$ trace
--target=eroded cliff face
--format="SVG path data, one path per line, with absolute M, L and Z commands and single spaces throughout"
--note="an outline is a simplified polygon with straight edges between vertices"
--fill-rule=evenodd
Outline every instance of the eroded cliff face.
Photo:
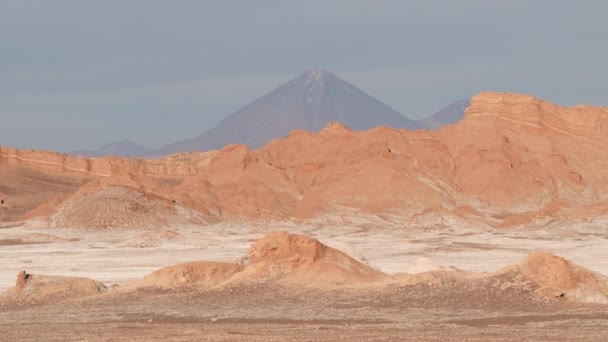
M 216 155 L 218 151 L 183 153 L 157 159 L 146 159 L 115 157 L 89 158 L 69 155 L 53 152 L 30 150 L 21 150 L 13 148 L 0 146 L 0 158 L 9 165 L 21 165 L 51 172 L 70 172 L 81 173 L 96 177 L 108 177 L 126 174 L 140 174 L 159 177 L 182 176 L 195 175 L 199 170 L 207 165 L 212 157 Z
M 525 95 L 490 93 L 482 93 L 473 98 L 463 121 L 438 132 L 438 136 L 448 147 L 454 160 L 453 184 L 466 193 L 477 196 L 490 203 L 506 203 L 512 206 L 518 203 L 530 209 L 540 209 L 556 199 L 562 199 L 572 204 L 590 203 L 606 198 L 608 157 L 608 109 L 588 106 L 565 108 Z
M 512 129 L 516 129 L 521 132 L 536 132 L 547 136 L 558 135 L 581 138 L 596 143 L 603 142 L 604 144 L 608 142 L 608 108 L 583 105 L 572 107 L 561 107 L 546 101 L 527 95 L 503 93 L 488 93 L 479 94 L 473 97 L 470 104 L 465 113 L 465 117 L 470 126 L 474 121 L 479 127 L 492 123 L 496 125 L 510 125 Z
M 75 197 L 89 195 L 108 186 L 116 185 L 130 187 L 142 193 L 150 193 L 169 200 L 174 188 L 187 177 L 195 175 L 206 166 L 217 152 L 179 154 L 160 159 L 145 160 L 114 157 L 94 158 L 92 159 L 52 152 L 16 149 L 7 147 L 0 147 L 0 196 L 5 201 L 0 207 L 0 220 L 5 221 L 13 221 L 50 215 Z M 103 222 L 113 222 L 117 221 L 109 218 Z M 198 197 L 204 198 L 204 194 Z
M 90 176 L 82 173 L 73 174 L 68 172 L 49 172 L 45 169 L 34 166 L 27 163 L 15 163 L 0 155 L 0 222 L 7 222 L 19 220 L 22 215 L 40 206 L 54 202 L 75 192 L 90 180 Z
M 338 123 L 332 123 L 317 133 L 297 130 L 254 151 L 242 145 L 229 145 L 218 151 L 185 153 L 151 160 L 110 157 L 91 159 L 54 153 L 0 148 L 0 170 L 4 176 L 0 186 L 0 195 L 11 201 L 0 208 L 3 221 L 38 218 L 38 222 L 59 222 L 66 226 L 85 225 L 89 222 L 114 222 L 111 217 L 116 210 L 106 210 L 108 218 L 86 219 L 86 211 L 78 211 L 78 203 L 93 203 L 95 199 L 107 201 L 107 188 L 117 186 L 129 188 L 127 198 L 142 200 L 135 192 L 153 197 L 161 202 L 145 202 L 155 211 L 165 211 L 163 203 L 192 219 L 185 221 L 168 211 L 157 215 L 159 225 L 191 223 L 200 224 L 222 220 L 266 218 L 312 218 L 319 214 L 336 213 L 345 208 L 367 213 L 398 216 L 409 224 L 423 226 L 444 226 L 464 221 L 497 226 L 503 224 L 526 224 L 541 217 L 569 213 L 573 215 L 608 199 L 608 109 L 588 106 L 563 108 L 527 95 L 483 93 L 473 97 L 462 121 L 437 131 L 411 131 L 380 127 L 358 133 Z M 63 215 L 59 221 L 48 219 L 61 212 L 75 212 L 79 215 Z M 140 216 L 137 226 L 154 225 Z M 128 220 L 118 221 L 122 225 L 131 226 Z M 70 222 L 71 217 L 79 217 L 78 222 Z

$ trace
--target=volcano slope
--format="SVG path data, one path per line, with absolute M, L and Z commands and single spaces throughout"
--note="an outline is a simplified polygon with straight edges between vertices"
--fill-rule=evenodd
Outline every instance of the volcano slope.
M 477 273 L 461 271 L 436 271 L 415 275 L 382 273 L 310 237 L 276 231 L 255 242 L 239 263 L 193 262 L 167 267 L 127 286 L 109 289 L 91 279 L 19 274 L 16 286 L 0 296 L 0 332 L 9 340 L 63 340 L 67 339 L 136 341 L 153 339 L 174 340 L 332 340 L 339 339 L 396 340 L 411 339 L 496 341 L 522 339 L 553 341 L 602 340 L 607 337 L 608 279 L 549 253 L 533 253 L 520 263 L 492 273 Z
M 242 145 L 228 145 L 218 151 L 185 153 L 158 159 L 97 158 L 89 159 L 48 152 L 28 151 L 0 148 L 0 195 L 5 201 L 0 208 L 2 222 L 29 220 L 32 225 L 55 227 L 144 227 L 188 225 L 203 225 L 220 221 L 270 219 L 310 219 L 341 220 L 345 210 L 367 213 L 396 222 L 407 222 L 408 226 L 428 228 L 464 225 L 495 227 L 569 225 L 601 226 L 608 212 L 608 109 L 588 106 L 563 108 L 524 94 L 483 93 L 473 97 L 462 121 L 433 132 L 400 130 L 383 127 L 357 133 L 338 123 L 331 123 L 317 133 L 297 130 L 254 151 Z M 111 205 L 122 200 L 121 212 Z

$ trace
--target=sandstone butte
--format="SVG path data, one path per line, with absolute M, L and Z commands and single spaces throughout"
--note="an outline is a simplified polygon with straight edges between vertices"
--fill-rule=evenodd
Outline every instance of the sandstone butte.
M 510 227 L 520 225 L 544 225 L 557 221 L 591 222 L 608 214 L 608 108 L 581 106 L 564 108 L 527 95 L 499 93 L 482 93 L 473 97 L 462 121 L 435 131 L 417 130 L 413 131 L 380 127 L 360 132 L 353 131 L 338 123 L 331 123 L 319 132 L 297 130 L 254 151 L 242 145 L 229 145 L 217 151 L 181 153 L 158 159 L 135 159 L 112 157 L 90 159 L 58 153 L 0 148 L 0 195 L 4 201 L 0 208 L 0 220 L 5 222 L 29 220 L 29 224 L 48 227 L 147 227 L 209 224 L 225 220 L 288 219 L 304 220 L 347 210 L 374 215 L 410 226 L 431 227 L 473 223 L 490 227 Z
M 491 273 L 478 273 L 462 271 L 434 271 L 413 275 L 404 273 L 389 275 L 363 264 L 340 251 L 327 246 L 310 237 L 283 232 L 273 232 L 255 242 L 240 263 L 202 261 L 185 263 L 163 268 L 140 280 L 121 287 L 114 286 L 110 290 L 103 284 L 87 278 L 77 278 L 27 274 L 24 270 L 18 274 L 15 287 L 0 295 L 0 306 L 9 303 L 23 304 L 61 302 L 66 300 L 105 295 L 130 297 L 146 291 L 203 291 L 211 289 L 251 288 L 261 284 L 275 286 L 322 289 L 329 289 L 346 287 L 363 289 L 372 287 L 381 288 L 392 285 L 410 285 L 420 283 L 455 288 L 460 284 L 488 287 L 499 285 L 502 290 L 513 289 L 530 292 L 540 300 L 577 302 L 608 303 L 608 278 L 579 266 L 552 254 L 541 252 L 532 253 L 522 262 Z

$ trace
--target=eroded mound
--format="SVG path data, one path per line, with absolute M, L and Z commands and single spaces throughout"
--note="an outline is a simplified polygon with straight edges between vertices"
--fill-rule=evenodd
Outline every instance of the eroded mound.
M 536 252 L 531 254 L 517 266 L 523 275 L 539 287 L 537 291 L 540 294 L 547 297 L 563 297 L 586 302 L 608 303 L 608 278 L 604 276 L 572 263 L 562 258 L 546 252 Z
M 294 267 L 300 266 L 306 264 L 311 264 L 323 258 L 327 255 L 330 248 L 324 245 L 317 240 L 303 235 L 292 234 L 285 232 L 274 232 L 256 241 L 250 248 L 246 257 L 251 264 L 268 263 L 287 263 Z
M 21 304 L 31 304 L 55 302 L 59 302 L 64 300 L 97 295 L 107 291 L 106 285 L 88 278 L 40 275 L 28 274 L 22 270 L 17 277 L 16 286 L 0 296 L 0 302 L 9 302 Z
M 203 290 L 225 285 L 230 286 L 247 286 L 258 283 L 290 285 L 296 283 L 300 286 L 350 285 L 390 279 L 389 276 L 357 261 L 346 254 L 323 244 L 317 240 L 306 236 L 281 232 L 269 234 L 253 243 L 245 257 L 238 263 L 232 263 L 208 261 L 197 261 L 180 264 L 163 268 L 149 275 L 140 281 L 134 282 L 120 289 L 119 293 L 129 293 L 139 290 Z
M 553 254 L 545 252 L 535 252 L 529 254 L 522 262 L 504 268 L 492 273 L 464 271 L 453 267 L 445 268 L 432 264 L 429 259 L 417 259 L 406 272 L 391 275 L 398 285 L 411 285 L 423 283 L 443 286 L 448 290 L 463 286 L 490 290 L 497 287 L 503 292 L 513 294 L 512 290 L 529 295 L 542 301 L 551 300 L 592 303 L 608 304 L 608 277 L 584 268 Z
M 182 287 L 186 287 L 209 288 L 220 284 L 231 278 L 233 275 L 242 270 L 240 265 L 231 263 L 207 261 L 195 261 L 166 267 L 155 272 L 146 277 L 141 281 L 134 284 L 130 287 L 168 289 Z
M 122 186 L 109 186 L 93 192 L 75 196 L 60 205 L 55 213 L 47 218 L 43 225 L 51 227 L 90 228 L 107 228 L 114 227 L 137 228 L 145 228 L 162 226 L 167 227 L 195 224 L 199 225 L 207 222 L 201 215 L 186 209 L 169 200 L 158 196 L 151 195 L 133 188 Z
M 608 278 L 579 266 L 553 254 L 542 252 L 532 253 L 522 262 L 491 273 L 467 272 L 450 267 L 446 268 L 435 265 L 428 259 L 420 259 L 415 262 L 409 272 L 387 275 L 354 259 L 343 252 L 328 246 L 311 237 L 283 232 L 275 232 L 255 241 L 239 264 L 208 261 L 190 262 L 163 268 L 140 280 L 119 289 L 118 293 L 128 297 L 140 290 L 170 290 L 203 291 L 211 289 L 228 289 L 237 286 L 245 290 L 256 289 L 258 285 L 310 287 L 318 289 L 331 289 L 345 286 L 380 290 L 418 285 L 429 286 L 446 293 L 457 293 L 462 290 L 498 293 L 546 302 L 546 299 L 608 304 Z M 96 295 L 108 291 L 104 285 L 91 279 L 26 274 L 24 270 L 18 275 L 16 287 L 0 296 L 0 303 L 30 304 L 62 301 L 62 300 Z
M 274 232 L 258 240 L 252 245 L 243 261 L 246 267 L 243 273 L 248 279 L 279 280 L 286 282 L 299 282 L 312 285 L 321 284 L 348 284 L 379 281 L 387 279 L 387 275 L 354 259 L 342 252 L 327 246 L 312 238 L 302 235 L 283 232 Z

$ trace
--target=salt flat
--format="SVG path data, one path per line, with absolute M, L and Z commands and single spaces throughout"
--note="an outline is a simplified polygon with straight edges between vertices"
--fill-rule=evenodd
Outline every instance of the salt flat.
M 556 229 L 552 230 L 510 230 L 450 229 L 427 231 L 410 231 L 406 227 L 373 225 L 309 224 L 274 223 L 254 226 L 222 224 L 203 227 L 184 227 L 168 231 L 161 228 L 152 230 L 117 230 L 37 229 L 22 227 L 0 229 L 0 292 L 14 286 L 16 274 L 22 269 L 31 273 L 89 277 L 105 283 L 122 285 L 142 277 L 162 267 L 192 260 L 236 261 L 243 256 L 253 241 L 272 231 L 290 231 L 309 235 L 387 273 L 407 272 L 416 273 L 435 267 L 451 267 L 474 271 L 493 271 L 507 265 L 519 262 L 530 252 L 540 250 L 551 252 L 597 272 L 608 275 L 608 234 Z

